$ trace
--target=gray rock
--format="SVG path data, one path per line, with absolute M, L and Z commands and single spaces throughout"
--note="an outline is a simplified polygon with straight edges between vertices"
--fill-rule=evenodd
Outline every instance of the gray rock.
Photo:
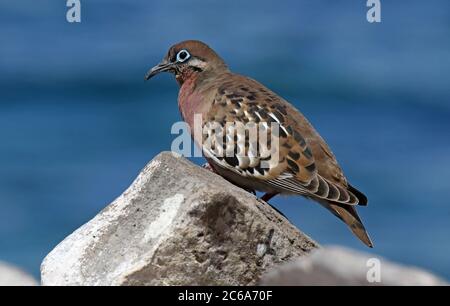
M 271 207 L 247 192 L 231 184 L 217 175 L 195 165 L 183 158 L 166 152 L 159 155 L 145 167 L 133 184 L 118 198 L 95 217 L 64 240 L 46 257 L 41 267 L 42 285 L 245 285 L 254 284 L 266 270 L 274 265 L 296 257 L 303 256 L 317 247 L 316 243 L 297 229 Z
M 449 285 L 445 281 L 423 270 L 413 267 L 408 267 L 390 262 L 378 256 L 365 253 L 361 253 L 340 247 L 328 247 L 313 251 L 309 256 L 294 260 L 275 268 L 263 276 L 260 282 L 261 285 L 333 285 L 358 285 L 407 286 L 422 286 Z
M 37 286 L 38 282 L 30 275 L 18 268 L 4 262 L 0 262 L 0 286 Z

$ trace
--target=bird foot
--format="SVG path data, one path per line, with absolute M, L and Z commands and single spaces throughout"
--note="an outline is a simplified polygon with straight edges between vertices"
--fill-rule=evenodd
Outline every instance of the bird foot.
M 210 163 L 206 162 L 208 163 L 203 164 L 202 167 L 203 168 L 210 171 L 214 173 L 216 173 L 216 172 L 212 166 L 211 167 Z
M 269 205 L 282 216 L 286 219 L 289 220 L 284 214 L 283 212 L 282 212 L 277 208 L 269 203 L 266 203 Z
M 256 191 L 252 189 L 247 189 L 245 188 L 243 189 L 250 193 L 256 196 Z
M 279 194 L 280 193 L 274 192 L 276 193 L 265 193 L 260 199 L 264 201 L 268 204 L 276 211 L 285 218 L 288 219 L 280 210 L 268 202 L 271 199 L 275 196 Z
M 265 193 L 261 198 L 261 200 L 265 201 L 266 202 L 267 202 L 275 196 L 279 194 L 280 193 L 275 192 L 273 193 L 267 192 L 269 193 Z

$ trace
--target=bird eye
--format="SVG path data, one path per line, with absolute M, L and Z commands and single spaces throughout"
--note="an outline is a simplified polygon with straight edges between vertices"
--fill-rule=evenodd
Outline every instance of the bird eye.
M 176 57 L 177 62 L 183 62 L 187 60 L 188 58 L 189 60 L 190 55 L 188 51 L 183 49 L 184 50 L 179 51 Z

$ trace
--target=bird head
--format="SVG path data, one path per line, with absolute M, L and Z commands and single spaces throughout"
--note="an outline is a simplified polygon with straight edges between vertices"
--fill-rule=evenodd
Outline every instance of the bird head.
M 174 74 L 178 82 L 181 84 L 188 79 L 193 77 L 197 77 L 202 74 L 207 74 L 213 72 L 219 72 L 228 70 L 227 66 L 217 53 L 204 43 L 200 41 L 192 40 L 188 40 L 176 44 L 171 47 L 166 55 L 160 63 L 149 70 L 145 76 L 145 79 L 148 80 L 160 72 L 169 72 Z

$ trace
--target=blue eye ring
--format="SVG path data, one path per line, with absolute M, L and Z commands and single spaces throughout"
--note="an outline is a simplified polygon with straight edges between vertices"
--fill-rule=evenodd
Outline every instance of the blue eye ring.
M 183 49 L 181 50 L 177 53 L 176 58 L 177 62 L 181 62 L 180 63 L 184 62 L 189 59 L 191 55 L 190 54 L 187 50 Z

